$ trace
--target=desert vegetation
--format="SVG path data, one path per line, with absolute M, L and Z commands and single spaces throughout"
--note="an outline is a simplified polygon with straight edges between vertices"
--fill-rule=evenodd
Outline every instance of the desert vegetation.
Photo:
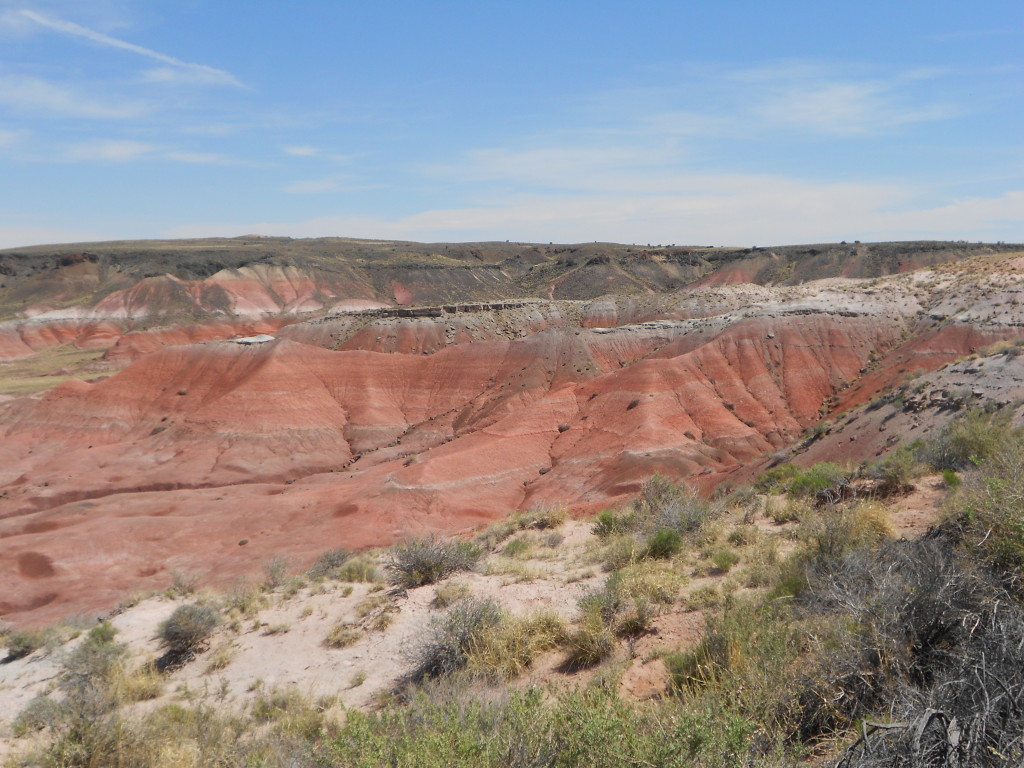
M 177 605 L 158 629 L 159 650 L 176 655 L 176 666 L 132 658 L 110 623 L 49 644 L 59 667 L 54 686 L 24 706 L 12 725 L 14 735 L 31 741 L 19 764 L 45 766 L 404 766 L 839 765 L 852 768 L 1013 765 L 1024 759 L 1024 500 L 1024 434 L 1000 413 L 969 411 L 923 443 L 892 451 L 885 460 L 856 467 L 779 465 L 758 478 L 754 486 L 711 501 L 661 476 L 649 479 L 632 505 L 573 524 L 561 511 L 539 510 L 499 522 L 470 541 L 435 538 L 404 540 L 382 553 L 329 550 L 302 573 L 276 561 L 265 568 L 263 581 L 216 596 L 200 590 L 160 597 Z M 235 663 L 231 645 L 251 633 L 273 639 L 284 619 L 263 617 L 309 599 L 309 608 L 287 615 L 296 625 L 325 614 L 317 645 L 326 653 L 355 653 L 391 632 L 402 632 L 396 674 L 372 697 L 372 706 L 345 707 L 336 698 L 253 681 L 243 705 L 219 705 L 214 676 Z M 506 606 L 488 590 L 507 575 L 493 564 L 535 569 L 516 588 L 538 590 L 552 580 L 576 596 L 564 611 Z M 934 526 L 922 537 L 900 539 L 894 519 L 900 499 L 926 473 L 945 495 Z M 8 658 L 45 652 L 47 633 L 9 633 Z M 167 699 L 175 674 L 201 664 L 214 690 L 197 699 L 194 681 Z M 638 670 L 663 670 L 651 692 L 638 700 L 627 682 Z M 341 696 L 372 684 L 365 669 L 354 668 L 335 682 Z M 858 482 L 876 493 L 822 495 L 822 491 Z M 683 638 L 669 629 L 689 620 L 700 630 Z

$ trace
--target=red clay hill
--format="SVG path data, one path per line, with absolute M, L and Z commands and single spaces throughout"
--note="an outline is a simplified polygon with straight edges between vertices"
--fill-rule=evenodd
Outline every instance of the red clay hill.
M 608 245 L 544 246 L 512 244 L 430 245 L 337 240 L 249 239 L 52 247 L 0 253 L 0 304 L 7 312 L 0 339 L 13 395 L 0 404 L 0 615 L 17 622 L 37 622 L 66 613 L 107 609 L 128 591 L 166 587 L 174 570 L 200 572 L 223 584 L 281 554 L 301 562 L 330 547 L 381 545 L 413 533 L 467 531 L 519 508 L 564 503 L 581 512 L 622 503 L 655 471 L 707 488 L 745 477 L 838 407 L 853 408 L 888 388 L 994 341 L 1020 335 L 1024 313 L 1016 299 L 1021 257 L 1010 247 L 936 243 L 824 246 L 742 250 Z M 91 350 L 77 370 L 43 371 L 57 351 Z

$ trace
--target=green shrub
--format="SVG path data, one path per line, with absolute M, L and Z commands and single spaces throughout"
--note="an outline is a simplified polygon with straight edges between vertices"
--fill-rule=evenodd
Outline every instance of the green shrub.
M 433 618 L 422 636 L 413 645 L 407 654 L 407 660 L 413 665 L 408 678 L 416 682 L 452 674 L 466 666 L 471 648 L 480 641 L 484 632 L 499 623 L 504 618 L 496 601 L 470 598 L 456 604 L 442 616 Z
M 943 481 L 946 487 L 951 489 L 956 488 L 960 485 L 960 478 L 954 469 L 942 469 L 942 475 Z
M 799 497 L 813 497 L 822 492 L 837 488 L 849 480 L 850 473 L 832 462 L 822 462 L 814 465 L 793 478 L 787 489 L 789 494 Z
M 44 632 L 36 630 L 16 630 L 8 634 L 6 639 L 7 651 L 7 660 L 12 661 L 27 656 L 44 645 L 47 638 Z
M 89 684 L 101 681 L 108 685 L 120 668 L 127 652 L 127 646 L 113 641 L 117 630 L 108 622 L 104 622 L 92 629 L 76 647 L 64 656 L 62 663 L 62 681 L 65 688 Z
M 518 538 L 506 544 L 501 553 L 507 557 L 516 558 L 525 556 L 532 548 L 530 542 L 522 538 Z
M 967 477 L 947 505 L 953 521 L 982 561 L 1003 572 L 1014 581 L 1024 581 L 1024 435 L 1015 435 L 1004 440 L 977 472 Z
M 337 548 L 326 551 L 320 555 L 308 569 L 306 574 L 312 579 L 336 578 L 337 573 L 351 557 L 351 553 L 347 549 L 341 548 Z
M 920 451 L 920 447 L 908 446 L 901 446 L 879 461 L 866 467 L 862 473 L 864 477 L 878 481 L 877 493 L 881 495 L 894 495 L 906 493 L 912 489 L 912 481 L 922 473 L 923 467 L 917 457 Z
M 1011 436 L 1010 413 L 1001 411 L 989 412 L 979 409 L 971 409 L 942 428 L 936 436 L 926 442 L 920 453 L 921 458 L 937 470 L 949 470 L 960 471 L 977 467 L 998 448 L 1001 442 Z
M 338 581 L 360 583 L 377 583 L 382 580 L 374 559 L 367 555 L 361 554 L 352 557 L 335 570 L 335 577 Z
M 739 554 L 732 550 L 718 550 L 712 554 L 711 559 L 712 563 L 720 572 L 725 573 L 729 572 L 740 560 Z
M 191 654 L 201 649 L 220 621 L 216 611 L 208 605 L 190 603 L 179 606 L 159 627 L 158 636 L 162 644 L 171 654 Z
M 11 724 L 11 730 L 16 737 L 23 737 L 33 732 L 48 728 L 55 729 L 65 716 L 65 708 L 63 703 L 41 694 L 34 697 L 16 717 Z
M 671 558 L 681 550 L 682 546 L 682 536 L 678 531 L 670 529 L 661 529 L 656 531 L 648 538 L 645 553 L 646 557 L 661 559 Z
M 629 529 L 630 525 L 626 517 L 613 510 L 608 509 L 600 511 L 595 519 L 592 529 L 593 534 L 601 538 L 605 538 L 622 533 Z
M 796 559 L 812 567 L 826 567 L 854 550 L 878 545 L 894 536 L 888 508 L 878 501 L 860 501 L 851 505 L 840 507 L 826 507 L 815 511 L 801 520 L 798 532 L 802 547 L 796 554 Z
M 613 636 L 635 636 L 646 632 L 657 613 L 656 606 L 674 603 L 682 580 L 676 573 L 660 569 L 652 563 L 640 563 L 610 574 L 603 586 L 584 595 L 578 601 L 580 616 L 578 628 L 566 637 L 566 647 L 570 652 L 569 667 L 587 666 L 607 657 L 613 651 L 613 646 L 605 647 Z
M 780 493 L 785 491 L 792 480 L 800 474 L 800 470 L 797 466 L 790 463 L 784 463 L 766 470 L 759 474 L 753 485 L 754 490 L 760 493 Z
M 384 566 L 390 573 L 390 579 L 393 584 L 407 588 L 412 588 L 437 582 L 457 572 L 471 569 L 483 554 L 474 544 L 459 541 L 440 539 L 435 536 L 424 538 L 414 538 L 392 547 Z

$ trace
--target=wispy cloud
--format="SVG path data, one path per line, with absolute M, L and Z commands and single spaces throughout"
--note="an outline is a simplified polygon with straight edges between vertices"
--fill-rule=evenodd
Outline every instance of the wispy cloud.
M 283 188 L 283 191 L 290 194 L 314 194 L 337 191 L 341 185 L 341 179 L 331 177 L 322 179 L 299 181 L 289 184 Z
M 598 239 L 625 242 L 672 242 L 684 244 L 757 245 L 836 241 L 842 239 L 910 239 L 928 237 L 1011 239 L 1019 236 L 1019 213 L 1024 205 L 1024 191 L 1012 191 L 998 196 L 965 199 L 936 207 L 920 202 L 918 189 L 898 185 L 821 183 L 783 176 L 717 175 L 692 179 L 693 194 L 631 196 L 615 195 L 575 196 L 525 196 L 485 206 L 431 210 L 396 219 L 339 215 L 294 222 L 258 222 L 176 227 L 165 234 L 176 237 L 227 235 L 251 231 L 269 235 L 373 237 L 433 241 L 507 238 L 538 242 L 575 242 Z
M 153 156 L 163 148 L 150 143 L 128 140 L 107 140 L 83 143 L 73 146 L 68 149 L 66 157 L 71 160 L 80 161 L 124 162 Z
M 353 184 L 350 177 L 342 175 L 336 175 L 320 179 L 297 181 L 283 187 L 282 191 L 291 194 L 317 194 L 331 192 L 348 192 L 365 190 L 387 188 L 386 184 Z
M 130 140 L 97 140 L 69 146 L 63 156 L 65 160 L 80 162 L 126 162 L 142 160 L 159 160 L 190 164 L 213 165 L 236 165 L 238 161 L 219 153 L 184 150 L 153 143 Z
M 164 157 L 170 160 L 191 164 L 212 165 L 231 165 L 238 164 L 236 160 L 220 153 L 212 152 L 178 151 L 171 151 L 164 154 Z
M 233 75 L 227 71 L 202 64 L 185 61 L 169 55 L 113 37 L 66 20 L 50 17 L 31 10 L 24 9 L 17 12 L 20 17 L 52 31 L 88 40 L 96 44 L 130 52 L 162 63 L 169 66 L 150 70 L 145 74 L 146 79 L 156 82 L 209 84 L 242 87 L 242 83 Z
M 21 112 L 40 112 L 75 117 L 103 119 L 122 119 L 138 117 L 147 111 L 147 107 L 141 103 L 132 101 L 112 102 L 90 94 L 82 93 L 37 77 L 21 75 L 0 74 L 0 104 Z
M 0 130 L 0 147 L 7 147 L 13 145 L 25 137 L 28 132 L 23 130 Z
M 951 104 L 935 103 L 913 105 L 903 102 L 891 84 L 874 81 L 841 81 L 784 85 L 767 95 L 755 109 L 759 116 L 775 125 L 785 126 L 840 136 L 851 136 L 877 133 L 913 123 L 940 120 L 955 116 L 959 111 Z
M 311 157 L 320 154 L 320 149 L 316 147 L 308 145 L 300 145 L 298 146 L 288 146 L 283 148 L 283 151 L 288 155 L 300 157 Z

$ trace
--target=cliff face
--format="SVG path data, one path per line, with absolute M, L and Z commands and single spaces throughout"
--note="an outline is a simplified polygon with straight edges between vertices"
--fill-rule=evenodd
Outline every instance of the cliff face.
M 872 281 L 832 279 L 787 288 L 732 283 L 724 271 L 719 285 L 582 300 L 512 299 L 488 302 L 457 298 L 422 309 L 382 308 L 379 293 L 348 294 L 335 282 L 331 300 L 357 312 L 297 314 L 312 302 L 325 306 L 326 288 L 296 266 L 240 267 L 191 281 L 168 275 L 110 293 L 92 305 L 89 317 L 23 320 L 14 331 L 33 355 L 23 327 L 34 322 L 58 344 L 93 344 L 105 357 L 92 363 L 113 376 L 89 383 L 72 377 L 41 396 L 0 402 L 0 613 L 22 621 L 108 606 L 127 590 L 164 587 L 174 569 L 201 571 L 223 584 L 281 553 L 307 559 L 329 547 L 384 544 L 411 533 L 465 531 L 520 508 L 555 502 L 582 512 L 624 502 L 655 471 L 709 488 L 738 479 L 790 445 L 831 410 L 857 406 L 917 371 L 929 371 L 992 340 L 1015 337 L 1024 323 L 1024 309 L 1013 302 L 1020 266 L 1016 258 L 988 256 Z M 132 323 L 189 300 L 205 314 L 196 322 L 132 328 Z M 761 263 L 782 256 L 757 253 L 748 257 Z M 847 445 L 835 452 L 859 459 Z M 949 308 L 969 303 L 965 316 Z

